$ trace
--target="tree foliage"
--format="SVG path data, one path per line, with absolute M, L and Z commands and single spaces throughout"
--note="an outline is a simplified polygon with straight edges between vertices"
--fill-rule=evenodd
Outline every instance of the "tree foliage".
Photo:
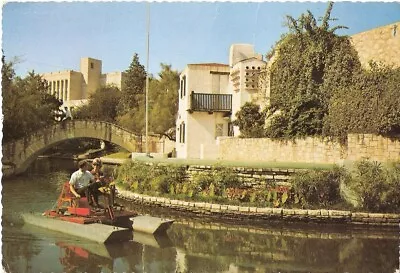
M 400 134 L 400 98 L 398 94 L 398 88 L 400 85 L 400 68 L 392 69 L 384 65 L 375 63 L 371 63 L 371 70 L 366 70 L 359 73 L 354 79 L 353 83 L 346 88 L 343 92 L 337 92 L 333 97 L 329 109 L 329 114 L 326 120 L 326 125 L 327 134 L 343 138 L 347 137 L 347 133 L 369 133 L 385 135 L 396 135 Z
M 270 105 L 264 110 L 267 120 L 265 128 L 265 136 L 273 138 L 295 138 L 309 136 L 323 136 L 336 137 L 345 142 L 348 133 L 371 133 L 391 136 L 400 134 L 400 98 L 397 93 L 400 85 L 400 68 L 394 69 L 379 63 L 370 62 L 370 69 L 362 68 L 356 51 L 348 37 L 342 37 L 335 34 L 335 30 L 346 27 L 340 26 L 330 28 L 329 22 L 335 20 L 330 17 L 333 3 L 329 3 L 326 13 L 319 26 L 311 11 L 301 15 L 297 20 L 289 16 L 287 18 L 288 34 L 284 35 L 272 52 L 276 55 L 270 70 Z M 245 120 L 257 119 L 261 113 L 255 112 L 248 112 L 252 117 L 239 117 Z M 255 124 L 243 122 L 243 130 L 249 132 Z M 247 135 L 251 137 L 260 137 L 258 132 Z
M 121 115 L 118 115 L 117 120 L 118 124 L 140 135 L 145 133 L 145 97 L 144 95 L 136 97 L 138 98 L 137 104 L 138 102 L 138 106 L 134 108 L 127 110 L 127 112 Z
M 124 127 L 133 131 L 138 134 L 142 134 L 144 131 L 144 118 L 145 90 L 146 72 L 144 66 L 140 63 L 138 54 L 136 52 L 133 57 L 132 61 L 129 67 L 125 72 L 126 73 L 125 80 L 122 86 L 121 91 L 121 98 L 120 102 L 118 106 L 118 116 L 117 120 L 120 125 Z
M 158 79 L 152 79 L 149 89 L 150 104 L 149 123 L 150 131 L 157 134 L 164 135 L 171 139 L 175 140 L 175 126 L 176 116 L 178 109 L 178 94 L 177 90 L 179 89 L 179 72 L 171 69 L 171 65 L 168 65 L 161 63 L 161 71 Z
M 138 107 L 143 98 L 145 92 L 145 88 L 146 72 L 144 66 L 140 63 L 138 54 L 135 53 L 129 67 L 125 72 L 126 73 L 124 82 L 121 89 L 121 100 L 120 104 L 118 108 L 119 115 L 123 115 Z
M 334 91 L 340 90 L 342 86 L 350 83 L 354 72 L 359 70 L 361 66 L 356 52 L 347 37 L 341 37 L 333 33 L 338 29 L 346 27 L 342 26 L 330 27 L 332 3 L 329 3 L 328 8 L 319 26 L 310 10 L 297 19 L 287 16 L 289 31 L 277 44 L 277 57 L 271 68 L 271 92 L 270 105 L 267 110 L 267 116 L 272 120 L 268 123 L 266 134 L 271 137 L 285 137 L 289 138 L 323 134 L 324 120 L 328 113 L 330 99 Z
M 90 95 L 88 104 L 81 107 L 76 111 L 75 117 L 78 118 L 98 120 L 111 122 L 115 122 L 117 117 L 117 108 L 120 101 L 121 95 L 121 91 L 117 87 L 113 86 L 107 86 L 97 89 L 94 93 Z
M 155 134 L 164 135 L 172 139 L 176 138 L 174 131 L 175 125 L 176 115 L 178 107 L 178 95 L 177 91 L 179 87 L 179 72 L 172 70 L 171 65 L 160 64 L 162 69 L 157 78 L 150 76 L 149 81 L 149 101 L 148 105 L 149 109 L 149 132 Z M 137 104 L 135 107 L 128 108 L 126 112 L 119 115 L 118 118 L 118 123 L 127 128 L 130 129 L 139 134 L 145 134 L 146 107 L 145 94 L 142 93 L 135 96 Z M 122 96 L 121 100 L 127 99 L 127 96 Z M 127 104 L 130 102 L 122 102 L 121 103 Z
M 238 126 L 241 134 L 240 137 L 246 138 L 247 137 L 252 137 L 259 138 L 264 136 L 264 132 L 265 116 L 264 112 L 260 112 L 260 106 L 250 102 L 246 102 L 240 110 L 236 114 L 236 120 L 232 123 L 236 126 Z
M 61 104 L 55 97 L 47 93 L 48 87 L 47 83 L 40 75 L 36 74 L 32 71 L 23 79 L 15 76 L 12 62 L 6 62 L 3 55 L 2 80 L 3 110 L 4 119 L 3 124 L 3 137 L 6 142 L 11 140 L 20 138 L 29 135 L 34 132 L 55 122 L 54 118 L 54 114 Z

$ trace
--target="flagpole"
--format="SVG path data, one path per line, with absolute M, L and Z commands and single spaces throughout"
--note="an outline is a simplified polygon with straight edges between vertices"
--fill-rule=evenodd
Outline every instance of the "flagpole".
M 147 39 L 146 58 L 146 92 L 145 97 L 146 95 L 145 102 L 146 100 L 145 109 L 145 116 L 146 122 L 145 126 L 146 134 L 146 145 L 145 147 L 146 155 L 149 156 L 148 143 L 148 103 L 149 83 L 149 50 L 150 22 L 150 4 L 148 1 L 147 6 Z

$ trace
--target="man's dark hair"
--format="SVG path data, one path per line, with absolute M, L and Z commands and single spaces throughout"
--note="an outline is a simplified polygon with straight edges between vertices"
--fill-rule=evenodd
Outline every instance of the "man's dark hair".
M 81 168 L 85 167 L 85 166 L 89 163 L 85 160 L 81 160 L 80 162 L 79 160 L 78 167 Z

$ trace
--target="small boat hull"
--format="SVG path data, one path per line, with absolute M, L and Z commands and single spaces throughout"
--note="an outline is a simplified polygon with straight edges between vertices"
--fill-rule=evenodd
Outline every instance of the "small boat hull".
M 101 243 L 105 243 L 121 241 L 129 241 L 132 237 L 132 233 L 130 229 L 96 223 L 82 224 L 60 220 L 53 217 L 48 217 L 40 214 L 26 213 L 21 215 L 25 223 L 31 224 L 37 226 L 83 238 Z
M 130 219 L 133 223 L 132 222 L 132 227 L 134 231 L 138 231 L 150 234 L 155 234 L 164 232 L 171 226 L 174 221 L 174 220 L 159 218 L 146 215 L 141 215 L 143 216 L 139 216 L 131 217 Z

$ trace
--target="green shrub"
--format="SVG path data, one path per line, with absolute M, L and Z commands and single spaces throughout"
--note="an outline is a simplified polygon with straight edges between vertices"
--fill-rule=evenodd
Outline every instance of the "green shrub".
M 209 172 L 203 172 L 197 173 L 193 175 L 191 183 L 194 191 L 199 194 L 201 191 L 203 196 L 208 196 L 212 197 L 217 196 L 222 196 L 226 195 L 226 188 L 237 188 L 240 186 L 240 182 L 236 173 L 230 168 L 226 167 L 216 166 Z
M 400 208 L 400 168 L 398 164 L 393 164 L 385 168 L 379 163 L 366 160 L 363 160 L 355 163 L 355 167 L 352 173 L 352 177 L 347 181 L 347 185 L 355 194 L 359 201 L 360 207 L 372 212 L 380 212 L 385 211 L 398 212 Z
M 355 169 L 352 176 L 351 180 L 349 180 L 349 185 L 350 189 L 354 191 L 359 199 L 361 207 L 366 209 L 370 211 L 378 211 L 383 208 L 384 198 L 384 194 L 387 190 L 387 185 L 385 176 L 384 171 L 380 163 L 375 162 L 371 162 L 367 160 L 363 160 L 355 163 Z
M 213 181 L 213 176 L 207 173 L 201 172 L 202 173 L 197 173 L 192 176 L 191 184 L 196 194 L 207 190 Z
M 294 194 L 294 198 L 303 206 L 311 206 L 318 205 L 323 207 L 327 207 L 333 205 L 342 201 L 340 194 L 340 181 L 346 177 L 346 173 L 344 169 L 345 168 L 335 167 L 331 170 L 309 170 L 296 173 L 291 181 L 292 183 L 292 189 Z
M 213 168 L 213 174 L 214 184 L 215 184 L 217 188 L 219 193 L 225 192 L 226 188 L 232 188 L 230 187 L 236 188 L 241 186 L 241 183 L 238 177 L 237 173 L 235 173 L 232 169 L 227 167 L 218 166 Z
M 400 163 L 398 162 L 396 163 L 392 163 L 387 170 L 387 172 L 388 192 L 385 193 L 385 198 L 386 210 L 399 213 L 400 211 Z
M 133 191 L 136 191 L 142 193 L 156 193 L 160 194 L 171 193 L 176 193 L 176 190 L 184 180 L 185 176 L 185 171 L 183 167 L 154 165 L 132 161 L 124 164 L 119 167 L 116 172 L 116 180 L 118 184 L 125 185 Z
M 344 168 L 336 167 L 331 170 L 309 170 L 296 173 L 291 180 L 292 186 L 271 184 L 262 189 L 244 188 L 233 168 L 217 166 L 213 168 L 208 172 L 200 172 L 193 175 L 191 180 L 187 181 L 186 166 L 173 166 L 155 165 L 138 162 L 128 162 L 122 165 L 115 170 L 116 183 L 125 189 L 141 193 L 157 195 L 167 195 L 187 200 L 196 200 L 208 202 L 215 201 L 223 203 L 227 202 L 238 205 L 249 202 L 253 205 L 273 207 L 290 207 L 299 203 L 302 207 L 311 207 L 340 208 L 347 207 L 340 195 L 340 183 L 351 191 L 360 207 L 367 211 L 376 212 L 380 211 L 395 212 L 400 212 L 400 163 L 392 164 L 384 169 L 380 163 L 363 160 L 355 164 L 355 168 L 349 174 Z

